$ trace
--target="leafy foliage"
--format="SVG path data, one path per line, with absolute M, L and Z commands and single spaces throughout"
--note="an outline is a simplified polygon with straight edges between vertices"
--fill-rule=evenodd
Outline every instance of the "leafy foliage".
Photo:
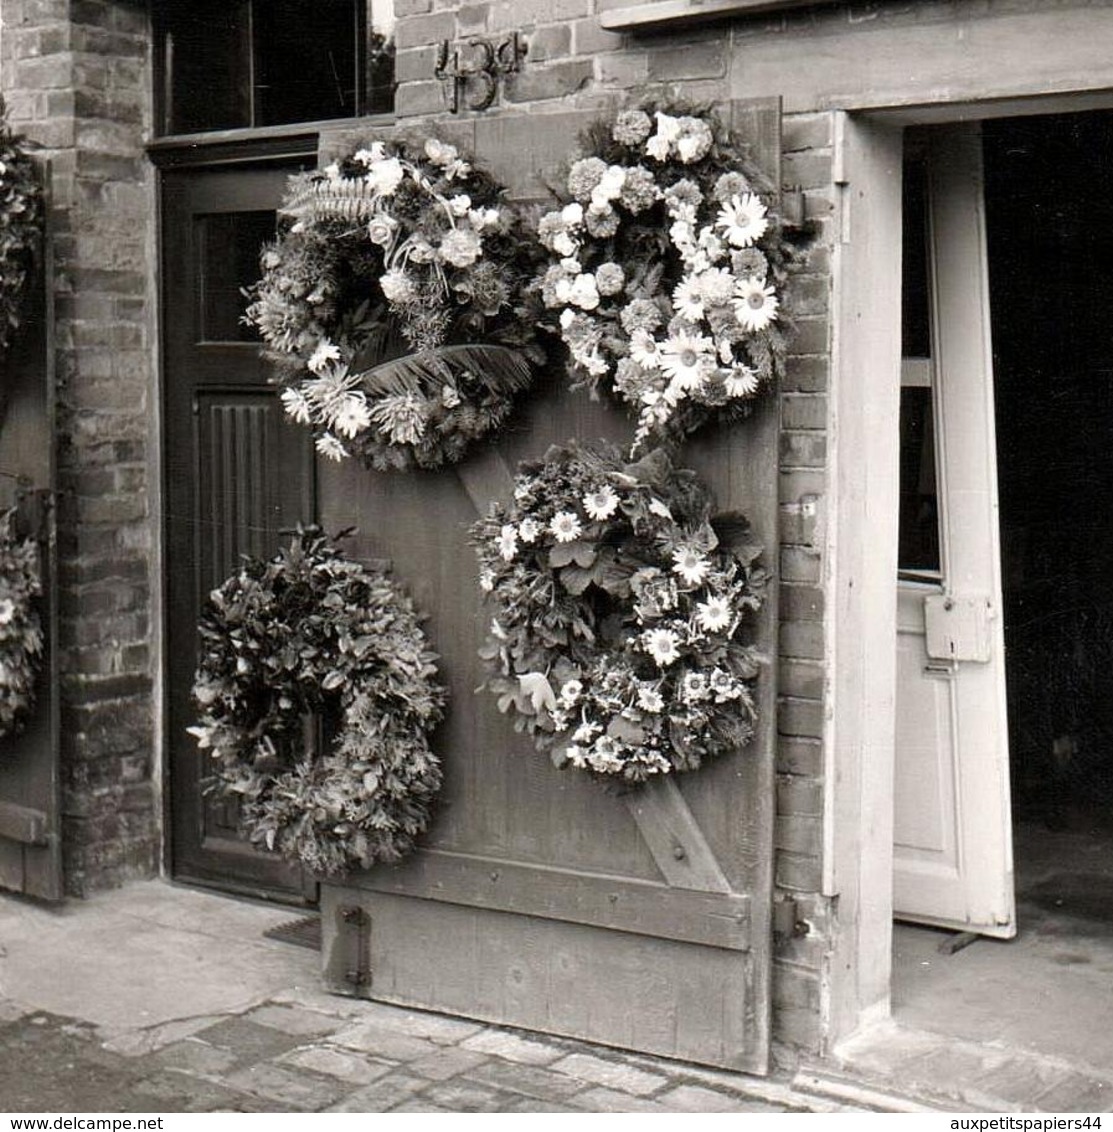
M 260 330 L 283 390 L 287 413 L 316 430 L 320 452 L 337 460 L 355 454 L 373 468 L 435 467 L 460 460 L 471 443 L 503 424 L 543 356 L 535 341 L 536 315 L 528 285 L 541 257 L 534 243 L 524 238 L 519 215 L 490 176 L 461 159 L 454 146 L 432 138 L 396 143 L 375 142 L 318 173 L 293 177 L 282 210 L 286 226 L 277 242 L 262 250 L 263 277 L 251 290 L 246 320 Z
M 34 540 L 20 537 L 15 533 L 15 510 L 9 510 L 0 517 L 0 736 L 14 735 L 22 729 L 34 705 L 35 687 L 43 651 L 43 635 L 38 605 L 42 590 L 38 547 Z
M 22 307 L 41 233 L 42 199 L 36 173 L 21 138 L 13 134 L 7 124 L 5 105 L 0 98 L 0 356 L 9 347 L 20 324 Z
M 745 745 L 751 736 L 755 709 L 751 687 L 759 669 L 759 654 L 742 638 L 746 619 L 759 605 L 766 576 L 756 561 L 762 551 L 741 514 L 712 516 L 710 496 L 693 472 L 679 468 L 658 448 L 631 465 L 611 447 L 591 448 L 574 443 L 549 449 L 542 461 L 521 466 L 511 507 L 497 505 L 472 529 L 481 569 L 480 583 L 495 611 L 490 637 L 482 653 L 494 672 L 485 685 L 498 696 L 498 706 L 561 766 L 569 765 L 636 783 L 658 774 L 695 769 L 705 759 Z
M 638 419 L 634 450 L 687 435 L 713 417 L 735 419 L 747 414 L 760 390 L 771 386 L 783 368 L 789 322 L 781 293 L 803 233 L 790 232 L 770 207 L 774 189 L 750 159 L 745 141 L 728 133 L 711 111 L 693 106 L 648 104 L 593 123 L 582 139 L 582 157 L 572 162 L 558 194 L 562 207 L 541 217 L 538 236 L 550 253 L 550 263 L 538 282 L 545 306 L 553 311 L 570 354 L 569 372 L 574 384 L 618 398 Z
M 192 693 L 201 721 L 189 730 L 216 761 L 211 790 L 240 803 L 242 823 L 253 841 L 321 874 L 335 874 L 404 856 L 427 825 L 432 803 L 441 783 L 440 761 L 429 745 L 430 734 L 442 717 L 446 691 L 436 682 L 436 664 L 411 601 L 386 574 L 347 559 L 318 528 L 306 528 L 270 562 L 248 559 L 243 569 L 212 592 L 200 619 L 202 654 Z M 336 736 L 327 750 L 317 754 L 305 737 L 320 720 Z

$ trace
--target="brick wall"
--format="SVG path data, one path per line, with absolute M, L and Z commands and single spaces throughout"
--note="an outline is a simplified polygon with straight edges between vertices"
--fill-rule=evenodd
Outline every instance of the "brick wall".
M 151 566 L 152 536 L 148 493 L 149 415 L 152 380 L 153 187 L 142 147 L 150 121 L 147 26 L 142 6 L 101 0 L 0 0 L 0 71 L 14 126 L 43 147 L 53 166 L 51 226 L 55 235 L 53 289 L 57 315 L 53 349 L 57 374 L 62 721 L 63 846 L 67 889 L 76 894 L 153 873 L 158 857 L 157 807 L 152 782 Z
M 774 1035 L 784 1059 L 823 1047 L 826 973 L 833 925 L 832 903 L 822 895 L 825 682 L 824 533 L 829 354 L 830 230 L 835 193 L 831 181 L 831 116 L 822 112 L 786 115 L 783 130 L 783 183 L 804 189 L 805 215 L 816 223 L 818 235 L 806 265 L 793 282 L 792 306 L 799 318 L 787 378 L 780 393 L 781 437 L 779 497 L 781 506 L 779 691 L 775 863 L 778 898 L 793 897 L 807 934 L 779 943 L 774 964 Z M 462 4 L 438 0 L 395 0 L 398 77 L 397 114 L 402 118 L 444 113 L 444 88 L 432 75 L 435 41 L 517 30 L 528 46 L 522 72 L 507 79 L 497 102 L 484 116 L 532 115 L 565 109 L 612 105 L 626 94 L 716 101 L 731 98 L 743 40 L 756 27 L 752 22 L 734 27 L 676 28 L 663 35 L 639 36 L 602 29 L 598 14 L 625 5 L 627 0 L 492 0 Z

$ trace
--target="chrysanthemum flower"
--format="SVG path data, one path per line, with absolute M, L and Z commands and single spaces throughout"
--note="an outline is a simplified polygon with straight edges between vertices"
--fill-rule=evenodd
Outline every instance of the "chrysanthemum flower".
M 712 596 L 705 601 L 697 604 L 697 622 L 700 628 L 706 632 L 719 632 L 726 629 L 729 625 L 733 615 L 729 602 L 723 596 Z
M 607 262 L 600 265 L 594 273 L 599 294 L 606 296 L 618 294 L 622 291 L 626 280 L 624 269 L 619 264 L 612 262 Z
M 709 686 L 707 677 L 701 672 L 686 672 L 682 680 L 682 696 L 686 702 L 699 702 L 707 698 L 709 694 Z
M 316 439 L 315 448 L 322 456 L 338 462 L 349 456 L 347 450 L 338 438 L 332 434 L 326 432 Z
M 379 430 L 387 436 L 392 444 L 417 443 L 425 432 L 428 405 L 424 398 L 414 393 L 388 395 L 379 401 L 371 411 L 371 418 L 379 426 Z
M 575 513 L 567 511 L 558 511 L 553 517 L 549 525 L 549 529 L 558 542 L 563 543 L 574 541 L 581 534 L 582 526 L 579 518 Z
M 308 368 L 315 373 L 320 374 L 329 368 L 332 362 L 339 361 L 341 357 L 341 352 L 338 346 L 327 339 L 322 339 L 315 348 L 307 363 Z
M 353 438 L 370 426 L 371 416 L 366 397 L 363 392 L 357 390 L 347 393 L 340 402 L 330 423 L 331 428 L 344 437 Z
M 458 228 L 447 231 L 441 241 L 439 251 L 442 258 L 454 266 L 463 268 L 471 265 L 481 255 L 482 247 L 480 236 L 471 228 Z
M 528 516 L 519 523 L 518 534 L 522 541 L 527 544 L 532 543 L 537 539 L 540 534 L 542 529 L 539 523 L 532 516 Z
M 641 639 L 642 646 L 659 667 L 665 667 L 679 659 L 679 638 L 676 632 L 670 629 L 659 627 L 647 630 L 643 633 Z
M 633 109 L 620 112 L 616 117 L 612 130 L 612 138 L 621 145 L 634 146 L 639 145 L 648 138 L 653 129 L 653 123 L 649 117 L 643 110 Z
M 650 685 L 639 685 L 637 696 L 638 706 L 649 713 L 659 713 L 664 708 L 664 700 L 658 689 Z
M 735 295 L 734 310 L 739 323 L 746 331 L 755 332 L 765 329 L 777 316 L 779 301 L 772 286 L 767 286 L 764 280 L 751 277 L 738 281 L 735 286 Z
M 309 400 L 301 389 L 294 387 L 287 387 L 282 390 L 280 397 L 286 414 L 299 424 L 310 424 L 312 419 L 312 408 Z
M 748 247 L 764 235 L 768 227 L 767 208 L 755 194 L 748 193 L 743 195 L 733 197 L 721 207 L 716 224 L 724 233 L 726 238 L 731 245 L 742 248 Z
M 703 582 L 711 568 L 711 564 L 707 558 L 692 547 L 681 546 L 673 552 L 673 571 L 679 575 L 688 585 L 698 585 Z
M 518 537 L 517 529 L 511 524 L 504 524 L 501 528 L 498 540 L 498 549 L 501 556 L 507 562 L 512 561 L 517 551 Z
M 618 506 L 619 497 L 609 485 L 604 485 L 596 490 L 585 495 L 582 502 L 585 510 L 589 517 L 596 520 L 604 520 L 613 515 Z

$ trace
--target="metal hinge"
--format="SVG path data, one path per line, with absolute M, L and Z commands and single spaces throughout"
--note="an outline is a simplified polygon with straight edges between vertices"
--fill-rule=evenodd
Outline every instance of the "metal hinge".
M 364 909 L 357 905 L 348 905 L 338 908 L 338 916 L 345 939 L 345 952 L 349 960 L 343 971 L 344 981 L 356 989 L 371 986 L 372 974 L 370 963 L 370 949 L 371 917 Z
M 808 925 L 798 917 L 798 911 L 797 904 L 794 898 L 786 896 L 775 900 L 773 906 L 773 930 L 775 939 L 780 942 L 804 936 L 808 934 Z

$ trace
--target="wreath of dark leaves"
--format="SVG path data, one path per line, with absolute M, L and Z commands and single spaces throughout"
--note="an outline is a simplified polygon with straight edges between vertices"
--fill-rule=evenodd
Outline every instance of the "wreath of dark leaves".
M 710 495 L 693 472 L 675 467 L 661 449 L 629 465 L 614 448 L 573 444 L 551 448 L 541 462 L 521 465 L 511 506 L 496 505 L 472 530 L 480 565 L 480 583 L 494 611 L 490 637 L 482 653 L 495 672 L 486 682 L 500 706 L 556 763 L 631 782 L 698 767 L 704 760 L 744 746 L 751 738 L 759 655 L 745 639 L 746 620 L 759 605 L 766 574 L 756 562 L 761 552 L 744 517 L 736 513 L 712 516 Z
M 36 684 L 43 653 L 43 634 L 38 602 L 42 592 L 39 548 L 35 540 L 18 536 L 15 525 L 16 513 L 13 509 L 0 515 L 0 738 L 17 734 L 24 726 L 34 706 Z
M 540 218 L 539 236 L 551 259 L 539 283 L 545 307 L 559 315 L 559 330 L 570 353 L 568 368 L 574 385 L 616 398 L 638 419 L 634 450 L 685 436 L 712 418 L 731 420 L 747 415 L 760 391 L 771 386 L 783 371 L 789 322 L 783 299 L 785 281 L 807 233 L 789 229 L 772 207 L 776 189 L 750 158 L 746 140 L 725 130 L 717 116 L 705 107 L 647 104 L 595 122 L 581 138 L 582 156 L 571 163 L 557 194 L 562 207 Z
M 42 197 L 35 168 L 26 150 L 24 140 L 12 132 L 7 122 L 5 103 L 0 98 L 0 357 L 9 348 L 21 323 L 23 305 L 41 235 L 42 219 Z
M 216 764 L 210 790 L 240 803 L 241 821 L 251 840 L 324 876 L 403 857 L 426 826 L 442 778 L 439 759 L 430 746 L 430 734 L 442 716 L 446 690 L 436 680 L 436 663 L 411 600 L 385 573 L 350 560 L 318 528 L 306 528 L 270 561 L 252 559 L 211 594 L 199 621 L 202 653 L 192 693 L 201 721 L 189 729 Z M 331 738 L 318 753 L 313 737 L 318 729 Z
M 337 460 L 353 454 L 373 468 L 433 468 L 460 460 L 471 444 L 504 424 L 544 355 L 534 339 L 537 314 L 529 284 L 540 263 L 541 250 L 523 234 L 521 218 L 490 174 L 463 160 L 455 146 L 432 138 L 369 144 L 317 173 L 293 177 L 281 214 L 285 226 L 278 240 L 262 252 L 263 278 L 250 289 L 246 320 L 260 331 L 290 415 L 315 430 L 319 452 Z

